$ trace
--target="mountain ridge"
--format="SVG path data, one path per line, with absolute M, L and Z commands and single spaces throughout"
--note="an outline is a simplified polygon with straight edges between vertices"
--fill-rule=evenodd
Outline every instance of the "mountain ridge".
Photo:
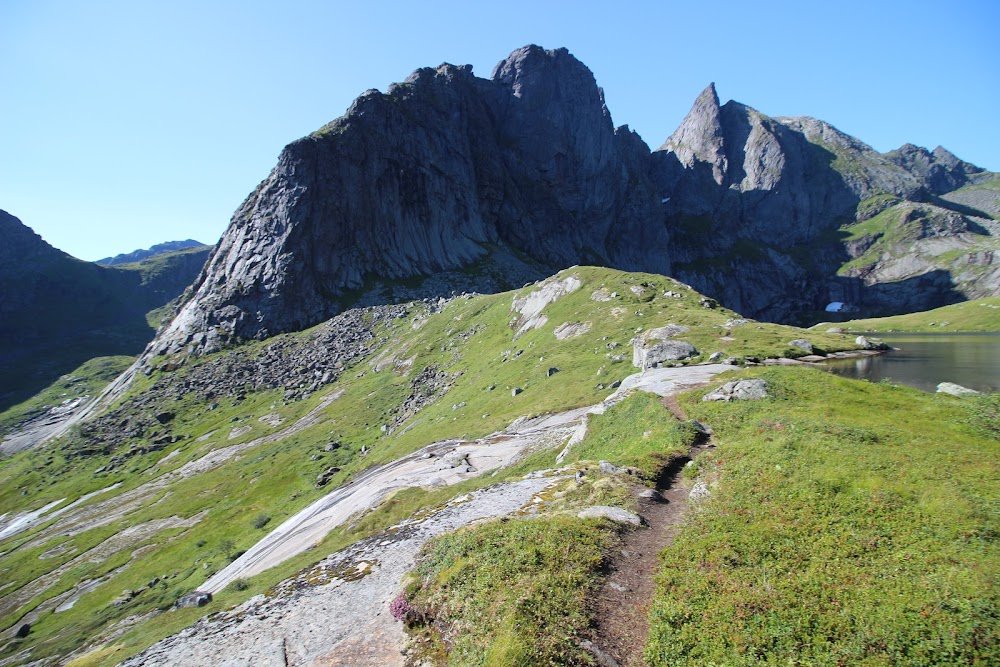
M 188 239 L 180 241 L 170 241 L 156 244 L 146 249 L 137 249 L 129 253 L 123 253 L 110 257 L 106 257 L 95 261 L 96 264 L 107 266 L 112 266 L 137 262 L 147 258 L 166 253 L 198 247 L 209 247 L 208 245 L 192 239 Z
M 208 248 L 183 250 L 157 256 L 141 263 L 119 267 L 107 267 L 77 259 L 51 246 L 19 219 L 5 211 L 0 211 L 0 286 L 0 411 L 30 396 L 59 376 L 72 370 L 92 357 L 126 354 L 138 355 L 155 334 L 155 327 L 146 316 L 149 312 L 163 307 L 181 294 L 197 273 L 208 254 Z
M 368 90 L 341 117 L 285 147 L 272 174 L 244 201 L 175 319 L 150 348 L 156 354 L 212 351 L 232 342 L 305 328 L 356 302 L 392 301 L 393 284 L 424 285 L 426 296 L 465 292 L 473 274 L 489 274 L 485 288 L 494 291 L 517 286 L 495 258 L 512 258 L 531 280 L 579 263 L 672 274 L 735 309 L 773 322 L 806 319 L 832 301 L 849 301 L 869 311 L 895 311 L 976 296 L 974 285 L 998 289 L 994 280 L 952 281 L 960 269 L 929 264 L 898 282 L 880 276 L 869 283 L 837 272 L 852 259 L 837 230 L 854 220 L 860 203 L 883 194 L 924 201 L 987 173 L 938 148 L 933 151 L 905 146 L 885 156 L 824 122 L 809 118 L 772 118 L 734 100 L 721 105 L 713 83 L 702 92 L 680 127 L 654 152 L 626 125 L 615 127 L 593 74 L 565 49 L 546 50 L 530 44 L 500 61 L 488 80 L 474 76 L 469 65 L 419 69 L 384 92 Z

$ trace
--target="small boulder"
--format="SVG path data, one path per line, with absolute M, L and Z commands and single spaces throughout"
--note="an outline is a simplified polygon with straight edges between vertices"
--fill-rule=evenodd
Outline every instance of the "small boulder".
M 960 397 L 973 395 L 977 395 L 981 392 L 950 382 L 942 382 L 937 385 L 936 393 L 942 393 Z
M 194 591 L 183 595 L 175 601 L 175 607 L 179 608 L 194 607 L 201 607 L 206 605 L 213 600 L 211 592 Z
M 557 373 L 560 372 L 560 369 L 555 367 L 550 367 L 547 372 L 547 377 L 551 377 Z
M 627 523 L 637 526 L 642 525 L 642 519 L 638 515 L 623 509 L 607 506 L 591 506 L 579 512 L 577 516 L 580 518 L 606 518 L 616 522 Z
M 689 493 L 689 501 L 696 504 L 704 501 L 710 498 L 711 493 L 707 485 L 702 481 L 698 481 Z
M 694 346 L 685 341 L 672 340 L 673 337 L 689 330 L 686 326 L 668 324 L 668 325 L 647 331 L 636 337 L 633 342 L 633 365 L 641 369 L 652 368 L 665 361 L 674 361 L 688 358 L 698 354 Z
M 30 634 L 31 626 L 28 622 L 20 626 L 16 632 L 15 635 L 16 638 L 21 639 L 25 638 Z
M 857 337 L 855 340 L 855 344 L 863 350 L 887 350 L 892 349 L 887 344 L 877 339 L 869 339 L 863 335 Z
M 175 413 L 166 411 L 155 414 L 155 420 L 161 424 L 165 424 L 169 422 L 175 418 Z
M 715 390 L 703 396 L 703 401 L 758 400 L 768 397 L 767 384 L 763 379 L 749 379 L 727 383 Z
M 808 354 L 812 354 L 814 350 L 813 346 L 808 340 L 804 339 L 796 339 L 789 342 L 789 346 L 794 347 L 803 351 Z
M 599 469 L 602 474 L 614 474 L 620 472 L 621 468 L 605 460 L 601 460 L 599 463 Z
M 523 392 L 523 389 L 519 387 L 513 387 L 511 391 L 511 396 L 514 397 Z
M 639 493 L 638 496 L 641 499 L 648 500 L 654 502 L 664 502 L 665 500 L 661 493 L 654 489 L 646 489 Z

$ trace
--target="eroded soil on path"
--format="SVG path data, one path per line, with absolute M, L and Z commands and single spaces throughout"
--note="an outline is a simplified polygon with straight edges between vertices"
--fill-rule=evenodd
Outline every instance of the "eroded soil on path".
M 685 465 L 704 450 L 715 447 L 707 435 L 686 456 L 673 459 L 662 471 L 656 485 L 664 501 L 640 499 L 639 514 L 649 525 L 631 531 L 624 536 L 621 548 L 609 565 L 609 573 L 597 596 L 597 624 L 594 642 L 597 648 L 598 663 L 603 667 L 647 667 L 643 655 L 649 632 L 649 613 L 656 586 L 655 578 L 659 565 L 658 553 L 671 544 L 689 509 L 688 497 L 690 489 L 681 476 Z M 670 395 L 663 399 L 664 406 L 679 419 L 687 419 L 674 396 Z M 635 492 L 643 491 L 645 487 L 636 487 Z

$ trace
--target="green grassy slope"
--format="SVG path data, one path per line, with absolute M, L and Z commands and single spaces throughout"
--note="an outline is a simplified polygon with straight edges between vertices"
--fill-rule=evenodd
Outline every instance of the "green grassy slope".
M 759 402 L 707 404 L 693 391 L 682 400 L 690 415 L 715 427 L 718 448 L 702 466 L 712 470 L 713 497 L 664 553 L 647 657 L 651 665 L 851 664 L 858 665 L 996 664 L 1000 657 L 998 574 L 1000 567 L 997 476 L 1000 472 L 1000 446 L 996 395 L 969 402 L 898 387 L 845 380 L 822 372 L 798 369 L 772 369 L 751 374 L 769 381 L 773 397 Z
M 852 320 L 840 323 L 820 323 L 810 328 L 814 330 L 825 330 L 834 326 L 857 332 L 887 332 L 891 331 L 912 332 L 1000 332 L 1000 297 L 988 297 L 950 305 L 927 311 L 903 315 L 879 318 Z
M 896 665 L 995 664 L 1000 657 L 998 574 L 1000 570 L 1000 519 L 994 509 L 1000 497 L 994 482 L 1000 472 L 1000 394 L 962 400 L 889 385 L 852 381 L 809 368 L 770 368 L 739 372 L 730 378 L 760 377 L 768 381 L 771 398 L 751 402 L 703 403 L 704 388 L 680 397 L 688 415 L 714 427 L 716 448 L 701 455 L 690 470 L 710 486 L 712 497 L 691 514 L 675 541 L 662 554 L 646 656 L 650 665 L 714 665 L 805 664 Z M 595 500 L 596 488 L 615 481 L 607 476 L 579 492 L 558 490 L 537 519 L 492 522 L 432 541 L 406 593 L 414 632 L 424 653 L 448 665 L 588 664 L 592 657 L 580 647 L 594 621 L 591 600 L 600 582 L 598 558 L 618 545 L 611 525 L 577 519 L 567 510 Z M 622 440 L 650 455 L 677 450 L 663 434 L 680 424 L 654 400 L 635 397 L 595 422 L 581 448 L 591 457 L 616 459 Z M 600 501 L 629 508 L 630 496 L 609 488 Z
M 579 266 L 560 274 L 579 278 L 584 286 L 546 307 L 547 323 L 514 340 L 512 300 L 533 291 L 531 287 L 512 293 L 455 299 L 433 315 L 421 303 L 380 330 L 371 355 L 344 370 L 337 383 L 303 400 L 287 400 L 283 390 L 247 391 L 245 397 L 216 397 L 214 408 L 192 391 L 167 391 L 152 405 L 137 402 L 156 394 L 159 383 L 182 387 L 200 366 L 241 354 L 251 359 L 269 346 L 307 338 L 312 331 L 290 334 L 185 363 L 179 369 L 140 376 L 119 407 L 150 413 L 169 411 L 176 415 L 169 425 L 113 448 L 87 437 L 87 428 L 39 450 L 0 460 L 0 512 L 21 512 L 119 484 L 89 503 L 119 496 L 214 450 L 279 432 L 319 405 L 326 393 L 342 389 L 344 394 L 322 411 L 318 423 L 293 435 L 256 446 L 212 471 L 172 482 L 125 517 L 68 538 L 55 535 L 27 548 L 44 525 L 0 542 L 0 579 L 9 585 L 0 596 L 16 592 L 37 575 L 61 567 L 114 532 L 139 523 L 175 517 L 199 521 L 191 528 L 173 528 L 149 536 L 141 558 L 131 560 L 121 551 L 59 577 L 56 585 L 5 611 L 0 597 L 0 627 L 9 627 L 81 578 L 114 573 L 67 612 L 42 614 L 26 641 L 0 648 L 0 658 L 30 647 L 33 658 L 65 654 L 125 617 L 165 610 L 115 641 L 116 650 L 104 659 L 110 663 L 137 651 L 202 614 L 240 602 L 339 548 L 389 524 L 425 503 L 435 504 L 461 488 L 401 494 L 352 529 L 335 530 L 320 547 L 250 580 L 244 590 L 226 590 L 205 610 L 169 610 L 176 596 L 191 591 L 288 516 L 371 465 L 396 458 L 445 437 L 477 437 L 507 426 L 513 419 L 594 403 L 609 395 L 607 385 L 632 373 L 630 340 L 638 330 L 674 323 L 691 327 L 682 337 L 698 347 L 697 363 L 717 351 L 736 358 L 793 355 L 787 341 L 806 336 L 819 348 L 831 351 L 853 347 L 853 338 L 752 322 L 733 324 L 736 314 L 721 308 L 705 308 L 698 294 L 669 278 Z M 447 374 L 453 384 L 444 396 L 410 417 L 397 408 L 414 390 L 413 379 L 428 367 Z M 574 338 L 556 339 L 555 328 L 568 322 L 590 323 L 590 331 Z M 315 488 L 316 476 L 332 466 L 342 468 L 323 489 Z M 165 433 L 183 437 L 160 448 L 149 447 L 151 438 Z M 111 604 L 126 589 L 143 591 L 121 606 Z M 549 468 L 553 451 L 530 464 Z M 628 447 L 641 464 L 641 441 Z M 256 527 L 262 513 L 272 518 L 265 528 Z M 595 301 L 591 296 L 601 289 L 611 300 Z M 266 414 L 283 423 L 275 426 L 258 419 Z M 383 432 L 381 425 L 397 423 L 395 428 Z

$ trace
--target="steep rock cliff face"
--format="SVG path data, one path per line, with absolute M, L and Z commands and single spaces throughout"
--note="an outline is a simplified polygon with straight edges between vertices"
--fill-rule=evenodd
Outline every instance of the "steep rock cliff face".
M 583 262 L 668 273 L 667 232 L 658 216 L 655 191 L 646 169 L 650 149 L 626 127 L 616 131 L 591 72 L 564 49 L 549 51 L 531 45 L 514 52 L 497 66 L 489 80 L 474 77 L 469 66 L 422 69 L 384 93 L 370 90 L 357 99 L 344 116 L 284 149 L 273 172 L 242 205 L 176 319 L 157 341 L 156 350 L 213 349 L 230 338 L 258 338 L 315 324 L 341 310 L 350 291 L 365 288 L 367 279 L 389 281 L 439 274 L 489 260 L 493 248 L 518 253 L 547 270 Z
M 779 321 L 806 319 L 829 302 L 847 300 L 869 311 L 914 310 L 932 302 L 957 300 L 970 293 L 973 276 L 993 275 L 988 271 L 965 271 L 966 259 L 938 258 L 939 243 L 921 245 L 922 262 L 883 261 L 862 276 L 856 269 L 867 237 L 851 227 L 901 202 L 923 203 L 952 211 L 967 222 L 962 241 L 947 252 L 965 251 L 979 264 L 992 260 L 991 193 L 963 190 L 992 176 L 939 148 L 931 151 L 908 145 L 885 155 L 815 118 L 772 118 L 734 100 L 722 105 L 713 84 L 704 90 L 679 128 L 654 153 L 628 126 L 614 127 L 601 90 L 588 69 L 568 52 L 527 46 L 500 61 L 488 79 L 475 77 L 467 65 L 420 69 L 383 93 L 372 90 L 360 95 L 344 116 L 286 147 L 271 174 L 244 202 L 176 317 L 151 348 L 153 353 L 212 351 L 232 340 L 259 338 L 316 324 L 353 303 L 374 303 L 452 291 L 504 289 L 579 262 L 672 274 L 748 316 Z M 892 253 L 907 253 L 907 246 L 893 244 Z
M 916 310 L 1000 290 L 989 269 L 968 269 L 969 264 L 984 265 L 997 236 L 991 219 L 973 217 L 980 211 L 957 208 L 949 213 L 960 221 L 935 234 L 934 242 L 905 245 L 893 242 L 882 260 L 859 261 L 858 242 L 865 242 L 851 226 L 901 202 L 948 202 L 937 197 L 989 176 L 980 169 L 959 160 L 941 147 L 932 152 L 910 145 L 886 155 L 814 118 L 771 118 L 734 100 L 721 106 L 714 86 L 706 88 L 680 126 L 652 157 L 654 179 L 665 205 L 675 275 L 730 307 L 758 318 L 785 321 L 819 310 L 829 301 L 848 301 L 860 308 L 877 311 Z

